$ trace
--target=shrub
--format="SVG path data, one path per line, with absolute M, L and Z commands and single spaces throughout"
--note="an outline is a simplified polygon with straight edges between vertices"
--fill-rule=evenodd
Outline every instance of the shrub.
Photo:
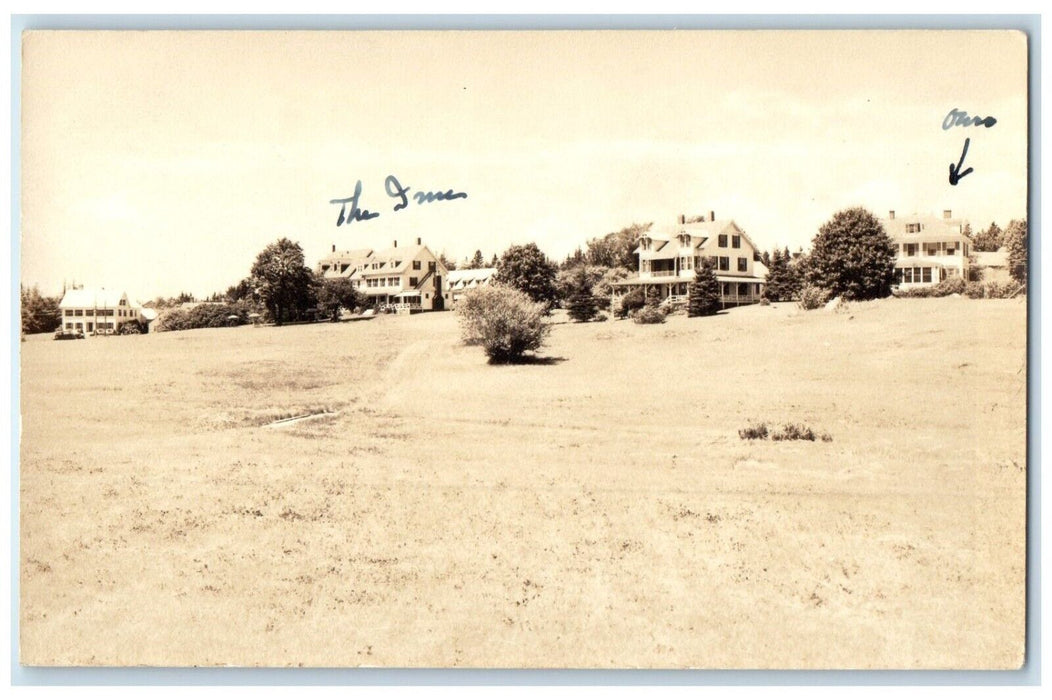
M 539 349 L 551 327 L 544 320 L 548 306 L 542 302 L 534 302 L 523 292 L 500 285 L 491 285 L 473 289 L 466 293 L 458 303 L 456 311 L 460 321 L 463 341 L 469 345 L 481 345 L 492 363 L 508 363 L 520 360 L 526 352 Z
M 143 334 L 143 329 L 142 324 L 137 320 L 132 320 L 124 323 L 119 327 L 118 332 L 119 335 L 126 335 Z
M 980 282 L 967 282 L 965 288 L 965 295 L 972 299 L 979 299 L 984 297 L 985 291 L 984 285 Z
M 190 309 L 174 308 L 167 309 L 161 313 L 155 325 L 155 331 L 160 332 L 185 330 L 197 328 L 215 328 L 246 324 L 252 308 L 247 302 L 230 303 L 202 303 Z
M 664 323 L 666 319 L 666 312 L 656 305 L 646 305 L 634 314 L 633 319 L 636 323 L 643 324 L 655 324 Z
M 767 439 L 769 435 L 769 431 L 766 423 L 758 423 L 739 430 L 738 432 L 741 439 Z
M 811 428 L 800 424 L 786 424 L 781 430 L 775 431 L 771 434 L 771 439 L 775 441 L 805 440 L 813 442 L 816 438 L 815 434 Z
M 805 310 L 814 310 L 822 307 L 829 301 L 830 293 L 828 290 L 815 286 L 809 285 L 801 288 L 799 306 Z
M 645 294 L 642 287 L 636 287 L 620 298 L 620 304 L 617 311 L 620 318 L 624 318 L 628 316 L 633 312 L 643 308 L 646 304 Z
M 597 322 L 603 322 L 608 320 L 608 316 L 604 313 L 599 313 L 593 320 Z
M 1019 291 L 1020 285 L 1016 282 L 1006 282 L 1004 283 L 990 282 L 986 286 L 986 296 L 989 298 L 1001 299 L 999 298 L 1009 298 Z
M 760 306 L 770 306 L 770 302 L 766 297 L 762 297 L 759 303 Z
M 967 282 L 961 277 L 950 277 L 933 286 L 933 296 L 946 296 L 954 294 L 964 294 Z

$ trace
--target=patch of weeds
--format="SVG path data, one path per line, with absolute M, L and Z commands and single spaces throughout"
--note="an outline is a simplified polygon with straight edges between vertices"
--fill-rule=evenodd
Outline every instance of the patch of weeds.
M 771 439 L 775 441 L 783 441 L 800 440 L 815 441 L 816 437 L 814 431 L 809 427 L 800 424 L 788 423 L 781 430 L 777 430 L 772 433 Z
M 769 435 L 768 427 L 766 423 L 758 423 L 739 430 L 739 437 L 744 440 L 767 439 Z
M 832 442 L 834 438 L 828 433 L 817 433 L 811 428 L 803 424 L 789 423 L 780 428 L 771 430 L 766 423 L 762 422 L 738 430 L 739 436 L 742 440 L 759 440 L 770 439 L 774 441 L 796 441 L 794 440 Z

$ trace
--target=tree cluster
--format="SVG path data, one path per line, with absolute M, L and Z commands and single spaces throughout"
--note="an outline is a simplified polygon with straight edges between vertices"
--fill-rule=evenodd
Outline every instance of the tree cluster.
M 59 306 L 61 299 L 57 297 L 50 297 L 42 295 L 36 285 L 30 288 L 23 285 L 21 289 L 21 325 L 22 333 L 30 334 L 55 331 L 61 324 L 61 313 Z

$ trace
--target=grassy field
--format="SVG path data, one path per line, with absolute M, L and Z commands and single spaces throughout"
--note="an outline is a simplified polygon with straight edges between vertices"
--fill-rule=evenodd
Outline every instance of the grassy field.
M 1026 309 L 1024 301 L 942 298 L 855 303 L 842 312 L 801 312 L 791 305 L 740 308 L 707 320 L 672 316 L 665 325 L 642 326 L 626 321 L 555 325 L 542 364 L 488 367 L 481 349 L 461 346 L 453 313 L 281 328 L 234 328 L 64 342 L 34 336 L 22 345 L 21 560 L 21 661 L 28 664 L 761 668 L 1014 668 L 1024 660 Z M 832 436 L 832 442 L 742 441 L 737 431 L 755 421 L 802 423 Z M 317 411 L 333 415 L 269 426 L 275 420 Z

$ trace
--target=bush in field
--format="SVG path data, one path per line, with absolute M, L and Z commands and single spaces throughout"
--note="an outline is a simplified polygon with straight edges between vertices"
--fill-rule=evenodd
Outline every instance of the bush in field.
M 806 286 L 801 289 L 799 305 L 803 310 L 814 310 L 822 307 L 830 300 L 830 293 L 828 290 L 814 286 Z
M 636 323 L 643 324 L 655 324 L 664 323 L 666 319 L 666 312 L 660 307 L 652 304 L 648 304 L 634 314 L 633 319 Z
M 541 347 L 550 327 L 544 320 L 548 307 L 544 302 L 534 302 L 526 293 L 501 285 L 489 285 L 470 290 L 458 301 L 456 312 L 460 321 L 463 341 L 469 345 L 481 345 L 492 363 L 509 363 L 521 360 L 526 352 L 537 350 Z
M 749 439 L 767 439 L 769 435 L 768 426 L 763 422 L 757 424 L 748 426 L 745 428 L 739 430 L 739 437 L 744 440 Z
M 617 313 L 620 318 L 625 318 L 634 312 L 643 308 L 646 304 L 646 297 L 642 287 L 636 287 L 620 298 Z
M 771 435 L 771 439 L 775 441 L 782 441 L 801 440 L 814 441 L 817 437 L 811 428 L 801 424 L 786 424 L 782 429 L 774 431 Z

